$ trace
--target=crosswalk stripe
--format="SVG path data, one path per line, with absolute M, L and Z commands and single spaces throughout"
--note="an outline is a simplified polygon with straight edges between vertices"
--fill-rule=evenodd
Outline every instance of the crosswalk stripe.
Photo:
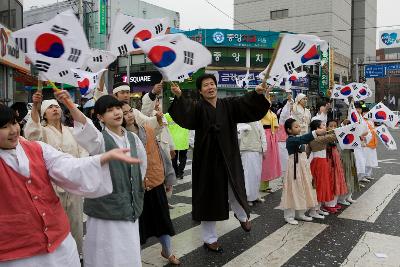
M 173 237 L 172 238 L 172 247 L 176 256 L 179 258 L 202 246 L 203 245 L 203 241 L 201 237 L 201 226 L 199 225 L 189 229 Z M 160 255 L 161 249 L 161 245 L 157 243 L 143 250 L 141 254 L 142 258 L 143 266 L 162 266 L 166 264 L 166 262 Z M 229 220 L 217 222 L 217 232 L 220 237 L 241 226 L 236 218 L 235 220 L 232 212 L 230 212 Z M 260 216 L 256 214 L 251 214 L 250 220 L 252 220 Z
M 190 190 L 183 191 L 175 194 L 177 196 L 190 197 L 191 199 L 192 195 L 192 189 L 188 189 Z
M 185 215 L 191 212 L 192 210 L 192 205 L 184 203 L 179 203 L 172 206 L 175 208 L 171 209 L 170 210 L 170 217 L 172 220 Z
M 187 175 L 185 176 L 181 179 L 178 179 L 177 182 L 178 185 L 187 183 L 192 181 L 192 179 L 191 175 Z
M 364 267 L 387 266 L 399 266 L 400 258 L 400 237 L 370 232 L 366 232 L 360 239 L 347 258 L 341 265 L 343 267 Z
M 340 218 L 356 220 L 370 222 L 375 222 L 378 217 L 400 188 L 400 175 L 386 174 L 381 178 L 357 199 L 357 203 L 353 204 L 341 213 L 338 217 Z
M 286 262 L 299 251 L 308 243 L 326 228 L 328 225 L 313 223 L 305 223 L 301 222 L 296 226 L 287 224 L 283 226 L 229 262 L 223 266 L 226 267 L 234 267 L 239 266 L 243 267 L 248 266 L 280 266 Z

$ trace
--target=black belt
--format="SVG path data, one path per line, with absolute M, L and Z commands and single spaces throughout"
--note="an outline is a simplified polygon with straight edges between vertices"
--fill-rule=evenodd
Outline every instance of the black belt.
M 263 128 L 266 129 L 271 129 L 271 125 L 263 125 Z

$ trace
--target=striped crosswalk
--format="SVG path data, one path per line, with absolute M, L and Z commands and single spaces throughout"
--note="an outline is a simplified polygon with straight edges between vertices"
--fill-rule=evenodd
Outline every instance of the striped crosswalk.
M 267 202 L 254 206 L 252 216 L 254 233 L 246 234 L 241 230 L 238 222 L 230 212 L 230 220 L 217 223 L 218 233 L 225 251 L 221 256 L 207 252 L 201 248 L 202 243 L 199 223 L 192 222 L 192 227 L 181 228 L 181 222 L 191 222 L 191 199 L 192 195 L 191 182 L 191 162 L 185 167 L 185 175 L 182 179 L 178 180 L 172 200 L 173 208 L 169 211 L 174 222 L 179 220 L 177 235 L 172 238 L 174 254 L 182 260 L 182 266 L 224 266 L 228 267 L 245 266 L 365 266 L 397 266 L 400 261 L 400 253 L 398 244 L 400 244 L 400 230 L 385 234 L 382 230 L 381 216 L 390 204 L 397 201 L 400 206 L 399 190 L 400 186 L 400 175 L 393 175 L 387 174 L 375 180 L 372 185 L 368 187 L 358 194 L 358 202 L 347 208 L 339 215 L 330 215 L 324 220 L 315 220 L 311 222 L 301 222 L 296 226 L 285 224 L 282 217 L 282 211 L 274 209 L 279 203 L 282 180 L 271 181 L 272 193 L 261 193 Z M 142 256 L 143 266 L 165 266 L 168 262 L 160 256 L 161 247 L 158 243 L 142 249 Z M 310 256 L 314 254 L 313 249 L 322 255 L 322 260 L 318 261 L 305 263 Z M 322 242 L 334 242 L 341 250 L 330 249 L 329 245 L 324 244 L 319 248 L 314 245 Z M 353 238 L 347 240 L 344 232 L 358 230 L 352 234 Z M 279 223 L 278 227 L 272 227 L 273 230 L 261 230 L 265 227 L 268 228 L 271 223 Z M 329 264 L 324 264 L 324 258 L 337 258 L 337 260 L 328 260 Z M 334 236 L 334 231 L 340 231 L 340 236 Z M 396 216 L 400 221 L 400 208 Z M 249 244 L 253 238 L 254 242 Z

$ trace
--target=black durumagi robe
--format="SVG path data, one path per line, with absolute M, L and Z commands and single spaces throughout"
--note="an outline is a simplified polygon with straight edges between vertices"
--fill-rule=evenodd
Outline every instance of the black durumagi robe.
M 192 187 L 193 219 L 197 221 L 214 221 L 225 220 L 229 218 L 228 187 L 229 182 L 236 197 L 239 202 L 249 216 L 250 210 L 247 201 L 244 179 L 244 174 L 240 154 L 237 135 L 237 123 L 244 123 L 261 120 L 267 112 L 270 106 L 269 100 L 254 91 L 243 96 L 218 99 L 216 109 L 206 100 L 194 101 L 183 96 L 175 98 L 169 110 L 169 114 L 176 123 L 186 129 L 195 130 L 195 138 L 192 169 Z

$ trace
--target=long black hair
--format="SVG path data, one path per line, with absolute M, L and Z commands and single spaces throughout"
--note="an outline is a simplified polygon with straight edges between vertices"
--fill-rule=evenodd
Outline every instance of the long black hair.
M 288 129 L 292 129 L 292 127 L 294 123 L 296 120 L 292 118 L 290 118 L 286 120 L 284 125 L 285 129 L 285 131 L 289 136 L 290 132 L 289 134 Z
M 17 118 L 14 110 L 9 107 L 4 105 L 0 105 L 0 127 L 2 127 L 9 123 L 15 124 L 16 122 L 17 124 Z
M 310 124 L 310 130 L 312 131 L 316 130 L 321 126 L 322 122 L 323 121 L 316 119 L 318 120 L 313 120 Z

